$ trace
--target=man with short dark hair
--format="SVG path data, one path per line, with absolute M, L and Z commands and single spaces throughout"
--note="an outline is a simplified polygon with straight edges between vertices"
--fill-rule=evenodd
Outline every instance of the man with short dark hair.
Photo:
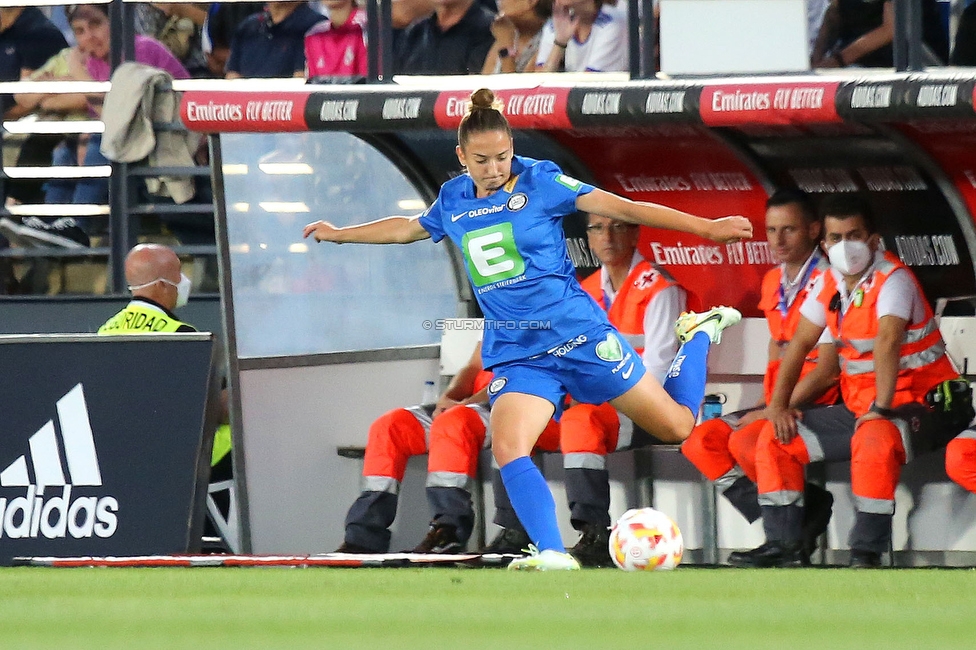
M 784 189 L 776 192 L 767 200 L 765 219 L 769 248 L 780 264 L 767 272 L 762 281 L 759 307 L 764 313 L 770 333 L 762 403 L 759 407 L 735 412 L 702 422 L 682 444 L 681 451 L 715 486 L 750 523 L 760 519 L 755 466 L 756 443 L 765 422 L 760 416 L 762 406 L 769 403 L 785 348 L 793 336 L 800 318 L 800 308 L 814 283 L 830 266 L 819 248 L 822 225 L 808 196 L 800 190 Z M 799 380 L 789 399 L 793 407 L 813 407 L 835 404 L 839 399 L 837 354 L 832 339 L 828 335 L 819 340 L 815 349 L 805 359 Z M 803 536 L 808 557 L 829 523 L 833 498 L 830 491 L 808 482 L 804 489 L 806 505 Z
M 480 74 L 486 57 L 494 41 L 491 31 L 494 15 L 479 2 L 472 0 L 434 0 L 434 14 L 409 26 L 398 39 L 394 55 L 394 71 L 398 74 Z
M 801 308 L 801 320 L 784 354 L 770 404 L 763 414 L 768 421 L 759 437 L 756 454 L 759 500 L 767 542 L 753 550 L 730 554 L 729 563 L 741 567 L 799 566 L 805 563 L 802 542 L 804 471 L 808 462 L 849 460 L 856 516 L 850 537 L 851 567 L 870 568 L 881 566 L 881 554 L 889 549 L 896 490 L 902 466 L 915 455 L 940 448 L 967 425 L 974 414 L 967 386 L 950 362 L 932 310 L 914 274 L 892 254 L 884 253 L 869 204 L 857 197 L 841 195 L 826 200 L 821 208 L 825 229 L 824 244 L 832 267 L 815 282 Z M 840 386 L 844 404 L 805 411 L 801 420 L 788 403 L 806 357 L 826 328 L 837 343 L 841 364 Z

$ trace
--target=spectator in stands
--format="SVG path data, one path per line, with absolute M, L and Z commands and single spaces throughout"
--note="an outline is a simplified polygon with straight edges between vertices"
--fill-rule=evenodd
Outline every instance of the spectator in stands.
M 131 249 L 125 260 L 125 278 L 133 299 L 123 309 L 104 323 L 98 330 L 98 335 L 118 335 L 160 333 L 197 333 L 197 328 L 180 320 L 173 311 L 186 305 L 190 295 L 191 281 L 182 273 L 180 260 L 171 248 L 158 244 L 140 244 Z M 227 481 L 233 478 L 231 459 L 231 437 L 227 407 L 227 395 L 224 389 L 221 393 L 221 424 L 215 433 L 211 459 L 210 483 Z M 228 498 L 219 498 L 220 515 L 226 520 L 230 515 Z M 209 519 L 203 536 L 207 537 L 219 534 Z
M 18 166 L 71 166 L 80 165 L 84 158 L 84 147 L 79 147 L 77 133 L 64 136 L 39 134 L 30 137 L 21 149 Z M 87 97 L 79 93 L 23 93 L 15 95 L 15 100 L 19 106 L 45 120 L 83 120 L 88 118 Z M 30 197 L 16 197 L 23 203 L 70 203 L 74 184 L 60 179 L 51 179 L 41 185 L 38 192 L 32 192 Z M 71 80 L 69 61 L 73 48 L 65 48 L 32 73 L 28 79 L 40 81 L 56 81 Z M 32 142 L 37 143 L 36 147 L 29 147 Z
M 208 76 L 207 64 L 202 48 L 202 27 L 206 19 L 208 7 L 207 3 L 136 3 L 135 8 L 135 28 L 137 33 L 153 37 L 165 45 L 170 51 L 187 69 L 193 77 Z
M 304 77 L 306 66 L 304 44 L 305 35 L 314 25 L 326 19 L 311 8 L 306 2 L 269 2 L 264 10 L 248 17 L 237 29 L 234 35 L 226 68 L 226 78 L 271 78 Z
M 867 67 L 893 67 L 894 5 L 893 0 L 831 0 L 824 17 L 812 57 L 813 67 L 821 68 L 854 66 Z M 948 57 L 948 40 L 941 21 L 936 0 L 920 0 L 922 7 L 922 39 L 927 49 L 925 62 L 930 65 L 943 65 Z
M 401 74 L 478 74 L 482 71 L 487 54 L 494 40 L 490 29 L 495 15 L 476 0 L 434 0 L 434 14 L 407 27 L 398 40 L 394 53 L 394 73 Z
M 764 378 L 764 401 L 757 408 L 739 411 L 700 423 L 682 444 L 681 451 L 717 488 L 750 523 L 759 519 L 760 513 L 756 483 L 755 455 L 756 443 L 765 421 L 757 417 L 760 409 L 769 403 L 784 350 L 794 334 L 800 319 L 800 308 L 813 284 L 830 266 L 818 247 L 822 225 L 808 196 L 800 190 L 779 190 L 766 203 L 766 231 L 770 249 L 781 263 L 769 271 L 763 279 L 759 306 L 766 318 L 770 334 L 767 366 Z M 837 351 L 828 332 L 804 362 L 800 380 L 789 399 L 791 407 L 833 405 L 839 400 Z M 833 496 L 821 487 L 807 483 L 804 496 L 806 508 L 803 536 L 808 558 L 829 522 Z
M 249 16 L 262 10 L 264 4 L 256 2 L 211 2 L 202 30 L 202 49 L 210 76 L 218 78 L 224 78 L 226 74 L 226 64 L 229 57 L 232 39 L 239 25 Z
M 583 289 L 605 310 L 610 321 L 634 347 L 650 374 L 663 384 L 679 346 L 673 326 L 688 306 L 688 294 L 665 270 L 644 259 L 637 249 L 639 226 L 591 214 L 586 228 L 589 246 L 601 263 L 600 268 L 581 282 Z M 656 440 L 607 403 L 599 405 L 574 403 L 563 412 L 560 422 L 560 443 L 565 471 L 565 486 L 572 526 L 581 533 L 578 543 L 568 551 L 584 566 L 612 566 L 609 550 L 610 502 L 609 475 L 606 468 L 606 455 L 610 452 L 652 444 Z M 495 489 L 496 523 L 506 528 L 486 550 L 492 552 L 513 552 L 526 547 L 529 541 L 506 497 Z
M 489 51 L 482 70 L 483 74 L 520 72 L 533 71 L 535 64 L 543 27 L 552 14 L 552 0 L 499 0 L 499 11 L 490 29 L 495 40 Z
M 965 8 L 960 17 L 955 37 L 953 49 L 950 58 L 950 64 L 956 66 L 976 66 L 976 3 L 971 3 Z
M 0 81 L 19 81 L 41 66 L 49 59 L 68 46 L 67 41 L 56 26 L 36 7 L 0 7 Z M 15 103 L 11 95 L 0 95 L 0 105 L 3 111 L 3 120 L 16 120 L 29 112 Z
M 759 497 L 767 542 L 751 551 L 731 553 L 729 563 L 742 567 L 799 566 L 807 559 L 802 544 L 804 469 L 809 462 L 851 460 L 851 487 L 857 516 L 850 534 L 851 567 L 877 568 L 891 541 L 891 526 L 901 466 L 917 454 L 937 449 L 962 430 L 973 417 L 971 397 L 945 352 L 945 345 L 934 319 L 933 312 L 912 272 L 892 254 L 880 251 L 880 239 L 869 204 L 855 196 L 841 195 L 826 200 L 820 209 L 824 216 L 825 244 L 832 268 L 818 278 L 802 305 L 799 325 L 783 356 L 772 398 L 763 415 L 768 421 L 758 439 L 756 457 Z M 838 344 L 841 364 L 840 385 L 844 404 L 808 410 L 801 419 L 788 404 L 806 357 L 827 328 Z
M 305 36 L 305 56 L 307 63 L 307 79 L 324 81 L 331 80 L 363 78 L 368 74 L 368 54 L 366 48 L 366 12 L 356 4 L 356 0 L 323 0 L 323 4 L 328 10 L 329 18 L 314 25 Z
M 537 71 L 546 72 L 566 71 L 575 72 L 604 72 L 629 70 L 629 60 L 627 14 L 625 3 L 615 6 L 603 0 L 554 0 L 552 19 L 545 26 L 536 61 Z
M 110 28 L 106 5 L 76 5 L 69 13 L 68 17 L 78 45 L 67 58 L 72 78 L 82 80 L 109 81 L 112 71 L 109 60 L 111 44 Z M 165 46 L 149 36 L 135 35 L 135 61 L 164 70 L 177 79 L 189 79 L 189 73 Z M 88 178 L 77 181 L 72 194 L 72 202 L 80 204 L 105 204 L 108 200 L 108 178 Z M 88 138 L 83 162 L 85 166 L 111 164 L 100 151 L 101 134 L 91 134 Z M 89 112 L 95 115 L 101 115 L 101 96 L 89 97 Z M 86 141 L 84 134 L 80 141 Z

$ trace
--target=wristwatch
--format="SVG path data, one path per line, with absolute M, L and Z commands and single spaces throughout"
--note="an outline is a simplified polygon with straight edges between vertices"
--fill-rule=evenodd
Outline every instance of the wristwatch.
M 884 408 L 877 406 L 873 401 L 869 408 L 869 412 L 878 414 L 885 418 L 889 419 L 898 418 L 898 413 L 894 410 L 890 408 Z

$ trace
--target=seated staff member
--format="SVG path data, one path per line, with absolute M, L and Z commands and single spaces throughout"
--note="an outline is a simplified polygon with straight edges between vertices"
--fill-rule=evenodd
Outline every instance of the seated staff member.
M 696 427 L 681 447 L 682 452 L 722 493 L 737 510 L 751 523 L 760 518 L 755 469 L 755 446 L 764 422 L 758 415 L 760 408 L 769 402 L 784 349 L 794 333 L 800 318 L 800 308 L 813 284 L 829 266 L 819 248 L 822 224 L 808 196 L 799 189 L 777 190 L 767 201 L 765 218 L 767 239 L 771 250 L 781 263 L 767 272 L 762 281 L 759 307 L 764 313 L 770 332 L 767 367 L 764 378 L 764 403 L 757 408 L 739 411 L 704 422 Z M 800 379 L 790 398 L 790 406 L 835 404 L 838 399 L 837 377 L 839 372 L 836 349 L 827 332 L 804 362 Z M 833 498 L 826 489 L 807 483 L 805 491 L 807 521 L 804 525 L 804 539 L 810 553 L 829 523 Z
M 785 352 L 770 405 L 765 410 L 766 423 L 757 444 L 756 461 L 760 504 L 767 542 L 753 550 L 730 554 L 729 563 L 742 567 L 795 566 L 805 563 L 802 539 L 804 469 L 812 461 L 849 460 L 856 515 L 849 541 L 852 567 L 878 567 L 882 553 L 889 548 L 895 493 L 902 466 L 915 455 L 941 447 L 961 430 L 973 416 L 971 400 L 965 400 L 957 370 L 953 368 L 930 306 L 912 272 L 893 255 L 880 251 L 880 239 L 869 204 L 858 197 L 839 195 L 826 200 L 822 206 L 827 251 L 832 268 L 819 279 L 804 302 L 796 333 Z M 805 356 L 819 339 L 826 328 L 837 342 L 841 361 L 840 387 L 844 404 L 813 409 L 801 415 L 789 406 L 789 398 L 796 384 Z M 947 394 L 960 395 L 950 403 L 938 396 Z

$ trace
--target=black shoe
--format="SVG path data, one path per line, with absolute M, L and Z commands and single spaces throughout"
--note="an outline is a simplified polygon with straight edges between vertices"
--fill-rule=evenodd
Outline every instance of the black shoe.
M 852 549 L 849 563 L 849 567 L 867 569 L 881 567 L 881 557 L 879 553 L 871 551 Z
M 833 496 L 828 490 L 808 482 L 805 487 L 805 503 L 802 536 L 803 548 L 808 558 L 818 547 L 820 538 L 826 531 L 832 514 Z
M 482 554 L 517 555 L 523 555 L 526 553 L 531 541 L 525 531 L 520 528 L 502 528 L 501 530 L 491 542 L 479 551 Z
M 380 553 L 380 551 L 373 550 L 354 544 L 344 541 L 333 553 L 360 554 L 369 554 Z
M 730 554 L 727 561 L 731 566 L 746 568 L 775 568 L 800 567 L 809 565 L 809 557 L 804 551 L 802 543 L 767 542 L 757 548 L 747 551 L 737 551 Z
M 451 525 L 432 523 L 427 534 L 420 544 L 409 552 L 413 553 L 434 554 L 456 554 L 464 552 L 464 544 L 458 539 L 456 528 Z
M 614 566 L 609 553 L 609 529 L 595 524 L 584 524 L 581 537 L 577 544 L 567 551 L 584 567 L 610 567 Z
M 23 247 L 46 246 L 58 246 L 68 248 L 85 248 L 90 246 L 90 240 L 88 236 L 77 224 L 73 217 L 62 217 L 48 223 L 37 217 L 23 217 L 19 223 L 5 217 L 0 219 L 0 231 L 10 240 Z

